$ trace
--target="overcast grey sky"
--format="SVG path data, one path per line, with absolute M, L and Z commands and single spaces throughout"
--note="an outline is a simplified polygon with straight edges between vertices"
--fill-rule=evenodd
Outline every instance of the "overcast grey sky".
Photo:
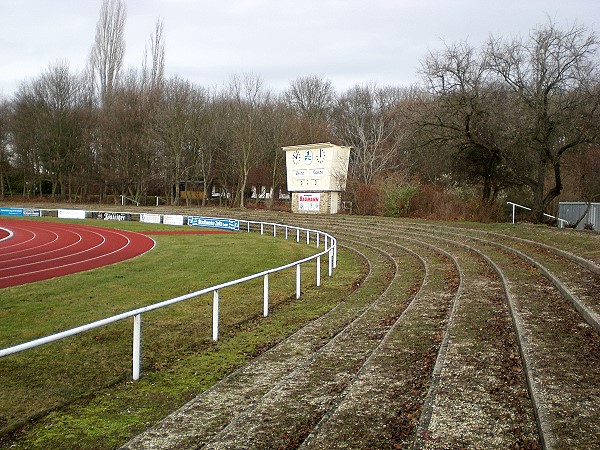
M 163 21 L 166 50 L 166 76 L 179 76 L 206 87 L 221 86 L 234 74 L 257 74 L 264 80 L 266 86 L 276 91 L 284 89 L 299 76 L 317 75 L 330 80 L 338 90 L 369 82 L 385 85 L 407 86 L 418 81 L 419 64 L 429 51 L 441 50 L 444 44 L 466 40 L 477 47 L 491 34 L 498 36 L 527 35 L 532 28 L 551 19 L 563 28 L 578 23 L 600 32 L 600 3 L 595 0 L 238 0 L 127 0 L 126 39 L 126 66 L 140 68 L 145 48 L 158 18 Z M 94 37 L 101 0 L 0 0 L 0 96 L 10 97 L 21 83 L 36 78 L 59 60 L 66 60 L 73 72 L 79 72 L 84 68 Z

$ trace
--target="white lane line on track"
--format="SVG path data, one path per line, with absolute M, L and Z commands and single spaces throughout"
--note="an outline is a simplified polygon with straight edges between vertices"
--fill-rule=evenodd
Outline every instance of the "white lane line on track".
M 22 245 L 32 241 L 35 239 L 35 233 L 28 229 L 23 230 L 31 236 L 23 241 L 18 241 L 19 235 L 15 231 L 24 231 L 18 226 L 11 229 L 5 229 L 12 232 L 12 236 L 16 240 L 9 245 L 5 245 L 1 248 L 3 248 L 3 255 L 12 253 L 5 252 L 4 250 L 9 249 L 15 247 L 20 248 Z
M 79 260 L 74 262 L 43 269 L 24 272 L 17 274 L 0 277 L 0 280 L 2 280 L 20 277 L 51 271 L 58 269 L 84 264 L 101 258 L 105 258 L 121 251 L 128 247 L 131 243 L 131 240 L 126 236 L 119 233 L 115 233 L 126 239 L 126 243 L 119 248 L 107 253 L 90 258 Z M 91 249 L 64 256 L 68 257 L 79 254 L 82 254 L 99 247 L 100 244 Z M 51 259 L 30 264 L 38 264 L 41 262 L 52 261 Z M 105 237 L 96 232 L 102 237 L 104 241 L 106 241 Z M 59 257 L 54 259 L 60 259 Z
M 25 232 L 32 233 L 33 237 L 20 243 L 20 244 L 16 251 L 13 251 L 8 254 L 16 254 L 27 251 L 37 250 L 55 243 L 61 239 L 59 233 L 53 230 L 42 229 L 43 233 L 53 236 L 53 239 L 33 246 L 23 246 L 32 241 L 36 242 L 36 238 L 43 235 L 40 231 L 25 227 L 19 228 L 14 228 Z M 51 250 L 38 252 L 34 255 L 27 255 L 10 259 L 1 259 L 0 263 L 4 263 L 22 260 L 30 260 L 35 257 L 37 262 L 42 262 L 41 257 L 58 252 L 63 252 L 67 249 L 79 244 L 83 240 L 83 236 L 79 233 L 68 230 L 61 230 L 64 234 L 74 235 L 78 238 L 75 241 L 68 245 Z M 13 267 L 20 267 L 18 266 L 10 266 Z M 49 259 L 50 262 L 53 259 Z
M 6 231 L 8 234 L 8 236 L 3 237 L 5 238 L 0 238 L 0 242 L 5 241 L 13 237 L 13 232 L 9 229 L 1 227 L 0 228 L 0 229 Z
M 101 237 L 101 241 L 94 246 L 77 252 L 64 254 L 53 258 L 45 259 L 37 259 L 32 262 L 11 266 L 7 268 L 0 269 L 0 271 L 10 269 L 14 269 L 62 260 L 87 253 L 96 250 L 106 243 L 106 238 L 99 233 L 93 233 Z M 36 255 L 34 256 L 39 257 L 44 256 L 59 251 L 63 251 L 79 243 L 84 241 L 84 237 L 78 233 L 73 233 L 79 238 L 76 242 L 65 247 Z M 87 259 L 84 259 L 77 262 L 64 265 L 57 265 L 44 270 L 53 270 L 57 268 L 63 267 L 87 261 Z M 10 277 L 0 277 L 0 279 L 8 278 Z M 38 273 L 36 271 L 26 273 Z M 23 258 L 17 258 L 18 260 Z
M 41 243 L 37 245 L 23 247 L 29 242 L 34 242 L 39 233 L 34 232 L 29 229 L 23 229 L 24 231 L 32 233 L 32 237 L 9 247 L 14 247 L 17 249 L 7 253 L 3 252 L 2 256 L 15 255 L 27 251 L 29 252 L 33 250 L 41 249 L 58 241 L 59 237 L 58 233 L 51 231 L 44 230 L 54 238 L 49 241 Z M 23 259 L 28 259 L 33 256 L 24 256 L 7 259 L 0 259 L 1 263 L 16 261 Z M 53 250 L 39 253 L 35 255 L 37 257 L 63 249 L 61 248 Z M 75 244 L 81 240 L 80 238 L 79 241 L 62 248 L 67 248 Z

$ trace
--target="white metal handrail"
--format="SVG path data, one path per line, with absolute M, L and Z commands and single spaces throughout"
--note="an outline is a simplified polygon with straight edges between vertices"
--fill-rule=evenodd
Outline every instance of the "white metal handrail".
M 516 207 L 530 211 L 532 210 L 531 208 L 521 205 L 508 201 L 507 203 L 508 205 L 512 205 L 512 221 L 513 225 L 515 223 L 515 219 Z M 568 224 L 568 220 L 563 219 L 544 213 L 544 217 L 546 217 L 554 219 L 561 223 L 561 226 L 564 226 L 563 222 L 567 224 Z
M 125 200 L 128 200 L 136 204 L 136 206 L 139 206 L 139 201 L 136 200 L 131 198 L 124 195 L 121 195 L 121 205 L 124 206 L 125 206 Z
M 296 299 L 300 298 L 301 265 L 316 259 L 316 285 L 321 286 L 321 256 L 328 255 L 328 274 L 331 278 L 337 261 L 337 242 L 336 238 L 322 231 L 296 227 L 289 225 L 264 222 L 239 220 L 247 223 L 247 231 L 251 232 L 251 224 L 259 224 L 261 228 L 261 234 L 264 234 L 264 226 L 273 226 L 273 237 L 277 232 L 277 227 L 285 228 L 285 238 L 288 239 L 290 229 L 295 230 L 299 243 L 301 231 L 306 233 L 306 241 L 309 245 L 311 233 L 315 234 L 316 246 L 320 248 L 320 237 L 324 238 L 324 250 L 313 255 L 275 268 L 265 270 L 257 273 L 209 287 L 190 293 L 112 316 L 64 331 L 6 348 L 0 350 L 0 358 L 53 342 L 132 317 L 134 318 L 133 325 L 133 379 L 138 380 L 141 373 L 141 315 L 145 313 L 209 293 L 213 292 L 212 331 L 212 338 L 215 342 L 218 338 L 219 326 L 219 290 L 259 278 L 263 276 L 263 316 L 268 316 L 269 296 L 269 275 L 277 272 L 296 267 Z

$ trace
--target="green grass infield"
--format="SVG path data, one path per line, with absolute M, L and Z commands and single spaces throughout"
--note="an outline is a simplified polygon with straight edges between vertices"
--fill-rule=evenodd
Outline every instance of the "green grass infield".
M 160 419 L 235 369 L 333 307 L 345 297 L 365 269 L 355 255 L 339 250 L 338 266 L 332 278 L 327 278 L 327 258 L 321 258 L 322 287 L 316 289 L 315 261 L 302 265 L 302 298 L 295 300 L 295 272 L 293 268 L 270 276 L 270 316 L 262 318 L 263 278 L 220 290 L 220 337 L 218 342 L 212 342 L 212 293 L 142 315 L 142 373 L 140 381 L 132 382 L 132 318 L 34 349 L 0 359 L 0 447 L 21 448 L 115 448 Z M 157 242 L 155 248 L 141 256 L 105 267 L 48 280 L 0 290 L 0 349 L 120 313 L 288 263 L 316 253 L 317 249 L 302 242 L 242 231 L 234 234 L 159 234 L 150 236 Z M 134 231 L 185 230 L 190 228 L 129 222 L 103 222 L 98 225 Z

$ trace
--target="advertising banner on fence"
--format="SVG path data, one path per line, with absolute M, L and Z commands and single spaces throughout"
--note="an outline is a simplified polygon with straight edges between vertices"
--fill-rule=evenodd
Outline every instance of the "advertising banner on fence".
M 302 194 L 302 192 L 299 196 L 299 202 L 298 207 L 299 211 L 304 211 L 319 212 L 320 208 L 320 193 L 316 193 Z
M 23 210 L 22 208 L 10 208 L 2 207 L 4 208 L 0 208 L 0 215 L 9 216 L 22 216 L 24 215 Z
M 140 215 L 140 222 L 158 224 L 162 223 L 161 222 L 161 214 L 142 213 Z
M 131 214 L 127 213 L 105 212 L 99 212 L 95 213 L 92 213 L 92 217 L 100 220 L 113 221 L 127 221 L 131 220 Z
M 0 215 L 11 216 L 18 216 L 37 217 L 41 217 L 41 211 L 38 209 L 28 209 L 20 208 L 6 207 L 2 207 L 0 210 Z
M 182 215 L 164 215 L 163 218 L 163 224 L 172 225 L 183 225 L 184 223 L 184 216 Z
M 192 226 L 214 228 L 235 231 L 239 231 L 239 220 L 234 219 L 218 218 L 202 217 L 192 216 L 188 216 L 187 221 L 188 225 Z
M 58 212 L 58 218 L 67 219 L 84 219 L 86 218 L 86 214 L 84 210 L 59 209 Z

